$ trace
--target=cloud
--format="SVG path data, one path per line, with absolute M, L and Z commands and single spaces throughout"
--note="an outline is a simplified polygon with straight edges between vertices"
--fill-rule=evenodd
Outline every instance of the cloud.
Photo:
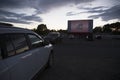
M 23 0 L 25 1 L 17 0 L 0 0 L 0 8 L 21 8 L 30 6 L 29 0 Z
M 3 9 L 8 8 L 26 8 L 27 7 L 28 8 L 33 7 L 31 8 L 35 8 L 39 10 L 44 10 L 42 11 L 46 10 L 44 11 L 49 10 L 52 8 L 55 8 L 59 6 L 63 6 L 67 4 L 77 4 L 90 2 L 95 0 L 23 0 L 25 1 L 17 0 L 0 0 L 1 4 L 0 2 L 0 8 L 5 8 Z
M 80 3 L 94 1 L 92 0 L 40 0 L 39 5 L 44 8 L 51 8 L 51 7 L 55 8 L 57 6 L 61 6 L 72 3 L 73 4 L 79 4 Z
M 36 15 L 45 13 L 54 8 L 61 7 L 59 6 L 64 6 L 68 4 L 74 4 L 76 5 L 81 3 L 85 3 L 90 2 L 95 0 L 23 0 L 25 1 L 17 0 L 0 0 L 1 4 L 0 2 L 0 21 L 12 22 L 19 23 L 28 24 L 32 22 L 32 21 L 36 21 L 39 22 L 43 20 L 39 17 L 37 16 Z M 30 14 L 32 15 L 30 16 L 29 17 L 27 13 L 22 14 L 18 13 L 22 10 L 23 10 L 23 12 L 25 12 L 24 10 L 27 8 L 30 9 L 35 9 L 34 14 Z M 13 10 L 14 8 L 14 12 Z M 17 10 L 17 14 L 16 12 Z
M 80 5 L 82 3 L 86 3 L 96 1 L 94 0 L 23 0 L 25 1 L 17 0 L 0 0 L 1 4 L 0 2 L 0 21 L 12 22 L 19 23 L 28 24 L 34 21 L 40 22 L 43 20 L 38 16 L 36 15 L 41 14 L 43 14 L 54 8 L 55 8 L 68 5 L 68 4 L 72 4 L 76 6 L 78 10 L 86 10 L 82 12 L 81 11 L 73 12 L 71 11 L 66 14 L 66 16 L 70 16 L 82 14 L 87 13 L 97 13 L 97 15 L 92 15 L 87 18 L 97 18 L 101 17 L 104 21 L 106 21 L 114 19 L 120 19 L 120 15 L 119 17 L 120 11 L 120 5 L 117 5 L 112 7 L 108 9 L 107 8 L 103 6 L 93 7 L 77 7 L 77 5 Z M 30 15 L 29 16 L 26 12 L 26 14 L 18 14 L 19 12 L 18 10 L 18 13 L 14 12 L 10 12 L 12 8 L 13 9 L 21 9 L 25 10 L 25 8 L 30 8 L 35 9 L 35 13 Z M 118 4 L 119 0 L 116 0 L 115 2 L 114 0 L 114 4 Z M 107 1 L 111 1 L 113 0 L 109 0 Z
M 95 10 L 105 8 L 104 6 L 92 7 L 94 8 L 90 7 L 84 7 L 86 6 L 82 7 L 81 6 L 76 8 L 78 8 L 78 9 L 91 10 Z
M 80 11 L 76 13 L 74 12 L 69 12 L 65 15 L 69 16 L 72 16 L 86 13 L 91 13 L 92 14 L 93 12 L 93 15 L 87 17 L 90 18 L 96 19 L 100 17 L 101 17 L 103 21 L 107 21 L 111 20 L 116 19 L 120 20 L 120 5 L 116 5 L 110 8 L 104 7 L 105 6 L 92 7 L 94 8 L 86 7 L 76 7 L 80 10 L 85 10 L 81 12 Z M 95 14 L 94 15 L 94 13 L 95 13 Z
M 24 14 L 17 14 L 15 13 L 2 10 L 0 10 L 0 21 L 9 22 L 20 23 L 24 24 L 28 24 L 32 22 L 33 21 L 41 22 L 43 20 L 41 18 L 35 15 L 28 16 Z
M 101 6 L 97 7 L 92 7 L 94 8 L 86 7 L 77 7 L 77 8 L 79 11 L 78 12 L 70 11 L 72 12 L 68 12 L 67 11 L 66 16 L 72 16 L 86 13 L 100 13 L 104 12 L 104 8 L 106 8 L 104 6 Z M 83 11 L 80 10 L 85 10 Z
M 75 12 L 77 13 L 73 12 L 68 12 L 67 11 L 66 16 L 71 16 L 78 15 L 82 12 Z
M 96 15 L 92 15 L 88 17 L 90 18 L 97 18 L 101 17 L 104 21 L 108 21 L 113 19 L 117 19 L 120 20 L 120 5 L 115 5 L 117 6 L 114 6 L 109 9 L 103 11 L 103 13 Z
M 30 24 L 32 22 L 23 21 L 25 20 L 20 20 L 9 18 L 2 17 L 1 19 L 0 17 L 0 21 L 5 22 L 18 23 L 26 24 Z
M 21 18 L 24 20 L 29 21 L 27 20 L 31 21 L 35 21 L 40 22 L 43 20 L 41 18 L 35 15 L 30 15 L 32 16 L 22 16 Z
M 99 7 L 87 8 L 81 8 L 88 11 L 82 12 L 80 13 L 99 13 L 99 14 L 104 12 L 104 10 L 108 7 L 101 6 L 97 6 Z

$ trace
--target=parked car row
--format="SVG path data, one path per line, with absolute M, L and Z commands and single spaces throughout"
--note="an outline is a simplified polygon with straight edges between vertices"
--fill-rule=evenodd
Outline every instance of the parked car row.
M 49 66 L 51 62 L 50 61 L 52 57 L 51 57 L 53 54 L 53 47 L 51 43 L 45 42 L 43 38 L 35 33 L 29 30 L 20 28 L 5 26 L 0 26 L 0 80 L 30 80 L 34 77 L 37 72 L 42 69 L 47 65 Z
M 77 39 L 84 38 L 89 41 L 94 41 L 92 40 L 98 39 L 98 40 L 102 39 L 102 35 L 98 34 L 97 35 L 95 34 L 90 33 L 92 34 L 86 34 L 88 35 L 84 34 L 79 35 L 69 34 L 68 37 L 70 39 Z

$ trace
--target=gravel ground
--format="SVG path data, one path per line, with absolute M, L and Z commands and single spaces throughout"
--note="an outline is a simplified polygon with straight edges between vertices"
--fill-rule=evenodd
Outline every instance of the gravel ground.
M 82 39 L 63 39 L 63 42 L 55 45 L 54 46 L 55 57 L 54 64 L 52 67 L 53 68 L 49 68 L 42 72 L 43 73 L 39 75 L 36 80 L 120 80 L 120 40 L 112 39 L 103 39 L 99 40 L 89 41 Z

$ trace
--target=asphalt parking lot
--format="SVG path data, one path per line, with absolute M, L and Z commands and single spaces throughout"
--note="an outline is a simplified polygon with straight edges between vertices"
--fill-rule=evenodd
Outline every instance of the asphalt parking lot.
M 112 39 L 104 39 L 91 41 L 87 41 L 83 39 L 63 39 L 63 42 L 58 44 L 54 45 L 55 59 L 53 67 L 45 70 L 42 74 L 38 76 L 37 80 L 120 80 L 120 40 Z

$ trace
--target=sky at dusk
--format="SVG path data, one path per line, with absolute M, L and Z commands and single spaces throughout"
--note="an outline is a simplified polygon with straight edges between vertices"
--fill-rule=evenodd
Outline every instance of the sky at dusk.
M 94 27 L 98 26 L 102 26 L 105 24 L 111 23 L 115 22 L 120 21 L 120 0 L 21 0 L 0 0 L 0 22 L 14 23 L 13 24 L 13 25 L 21 27 L 30 29 L 37 28 L 38 25 L 41 24 L 46 24 L 49 30 L 50 29 L 57 29 L 55 30 L 62 29 L 67 29 L 67 21 L 70 20 L 80 20 L 93 19 L 94 21 Z

